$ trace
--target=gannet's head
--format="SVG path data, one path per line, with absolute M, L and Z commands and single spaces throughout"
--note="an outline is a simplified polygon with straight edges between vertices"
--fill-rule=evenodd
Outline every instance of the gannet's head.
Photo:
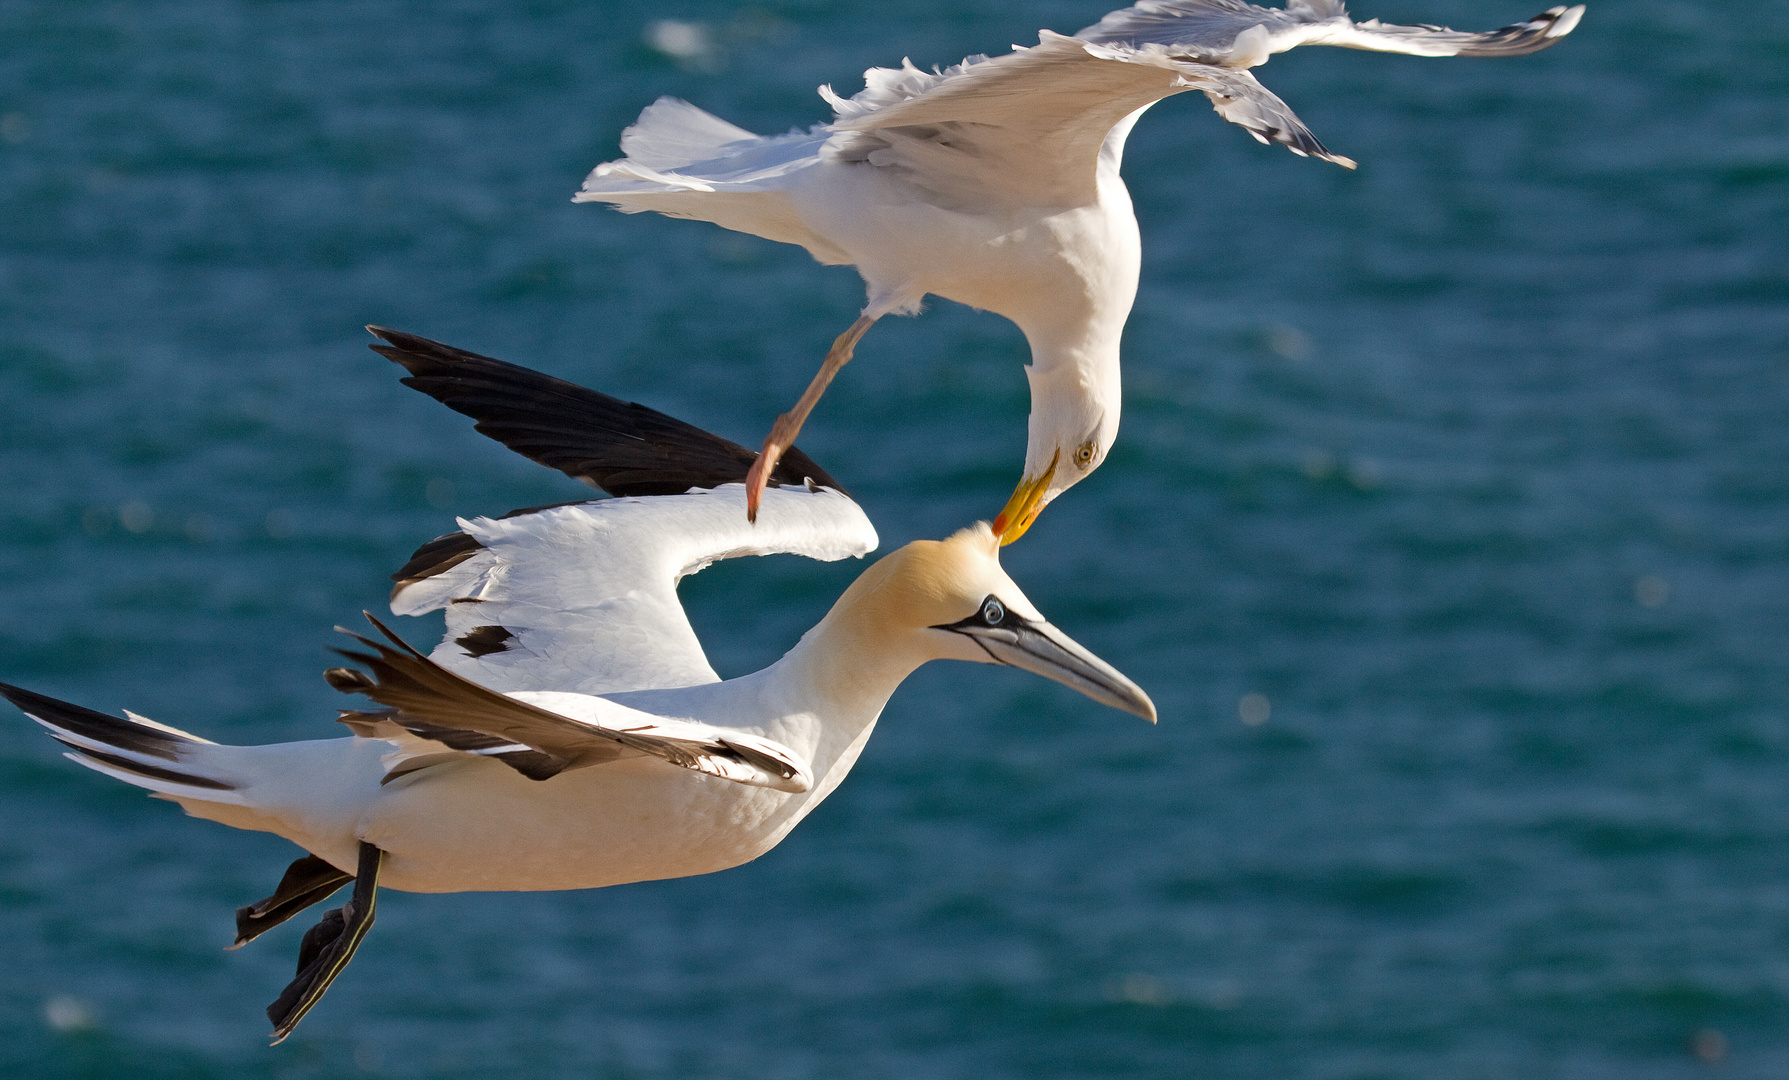
M 1056 496 L 1088 476 L 1103 463 L 1118 433 L 1120 410 L 1116 356 L 1111 363 L 1091 371 L 1068 367 L 1044 374 L 1028 368 L 1032 391 L 1032 409 L 1028 423 L 1027 451 L 1023 477 L 992 526 L 1002 545 L 1020 538 L 1042 510 Z
M 1092 699 L 1156 722 L 1156 711 L 1148 695 L 1132 681 L 1048 623 L 999 565 L 1000 540 L 987 523 L 978 523 L 942 541 L 915 541 L 882 559 L 860 578 L 877 621 L 888 632 L 904 631 L 918 636 L 929 659 L 955 659 L 1015 666 L 1072 687 Z

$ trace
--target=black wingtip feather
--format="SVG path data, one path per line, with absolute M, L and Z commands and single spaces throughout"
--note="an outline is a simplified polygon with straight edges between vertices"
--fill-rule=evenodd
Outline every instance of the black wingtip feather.
M 475 429 L 527 457 L 616 496 L 668 495 L 744 481 L 757 455 L 752 450 L 637 403 L 631 403 L 513 364 L 387 328 L 368 325 L 368 330 L 383 341 L 368 347 L 410 372 L 401 382 L 476 420 Z M 809 480 L 848 494 L 841 485 L 800 450 L 790 447 L 771 476 L 770 486 L 802 486 Z
M 427 656 L 410 645 L 369 611 L 363 611 L 363 616 L 401 651 L 417 659 L 427 661 Z M 370 646 L 377 648 L 376 643 L 360 639 Z

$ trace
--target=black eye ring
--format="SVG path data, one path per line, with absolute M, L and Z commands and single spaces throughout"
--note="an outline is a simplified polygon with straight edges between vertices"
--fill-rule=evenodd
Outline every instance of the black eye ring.
M 990 597 L 985 602 L 981 614 L 984 622 L 990 626 L 997 626 L 1006 616 L 1006 611 L 1001 603 L 996 598 Z

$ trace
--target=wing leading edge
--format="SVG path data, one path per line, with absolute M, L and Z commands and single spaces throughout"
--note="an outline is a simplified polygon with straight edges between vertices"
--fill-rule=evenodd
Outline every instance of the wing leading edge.
M 877 535 L 867 517 L 824 470 L 803 455 L 785 455 L 755 526 L 745 521 L 743 477 L 756 455 L 742 447 L 664 414 L 507 363 L 394 331 L 375 329 L 388 344 L 373 347 L 413 372 L 405 382 L 478 421 L 477 429 L 532 459 L 623 497 L 526 510 L 500 518 L 460 519 L 461 531 L 429 541 L 396 573 L 391 605 L 394 614 L 415 615 L 445 609 L 448 633 L 430 657 L 448 671 L 500 692 L 551 691 L 598 694 L 694 685 L 718 681 L 675 594 L 678 580 L 721 559 L 791 552 L 824 561 L 863 556 L 877 547 Z

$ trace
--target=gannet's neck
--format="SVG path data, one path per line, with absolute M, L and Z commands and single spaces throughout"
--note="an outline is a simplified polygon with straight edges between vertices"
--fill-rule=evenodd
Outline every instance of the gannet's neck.
M 923 636 L 905 624 L 896 610 L 896 595 L 886 584 L 891 574 L 890 560 L 886 559 L 869 567 L 811 630 L 769 670 L 778 672 L 778 682 L 800 698 L 804 708 L 827 719 L 827 726 L 849 736 L 874 721 L 901 681 L 937 654 L 927 649 Z
M 923 631 L 915 631 L 912 611 L 903 620 L 895 610 L 900 587 L 887 588 L 899 560 L 892 555 L 872 565 L 848 588 L 825 617 L 778 661 L 756 672 L 720 682 L 603 695 L 616 703 L 638 710 L 745 728 L 785 743 L 809 758 L 821 797 L 837 779 L 825 780 L 838 764 L 847 768 L 899 683 L 918 666 L 940 656 Z

